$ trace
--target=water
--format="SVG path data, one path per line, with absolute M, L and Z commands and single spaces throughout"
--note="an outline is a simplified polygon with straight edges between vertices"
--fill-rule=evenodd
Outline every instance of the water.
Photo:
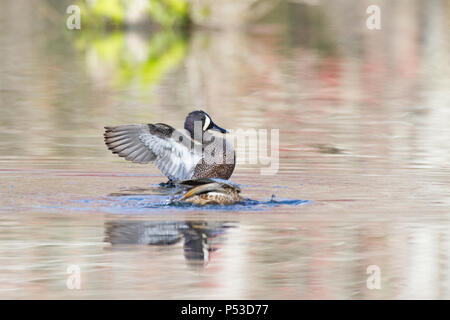
M 381 31 L 370 31 L 365 28 L 365 6 L 358 1 L 328 1 L 315 4 L 293 3 L 281 5 L 274 17 L 246 31 L 195 29 L 187 36 L 172 32 L 145 32 L 133 30 L 103 34 L 85 30 L 71 32 L 63 29 L 65 3 L 14 1 L 0 4 L 0 269 L 0 298 L 153 298 L 164 299 L 187 298 L 285 299 L 450 298 L 449 170 L 450 150 L 450 74 L 449 3 L 445 1 L 410 2 L 401 0 L 384 12 Z M 181 127 L 187 112 L 200 105 L 224 128 L 280 128 L 280 161 L 278 174 L 271 176 L 260 175 L 261 165 L 238 165 L 232 179 L 252 201 L 241 206 L 200 208 L 166 205 L 167 194 L 157 185 L 165 180 L 152 165 L 134 165 L 112 155 L 103 144 L 103 125 L 162 122 Z M 66 285 L 68 266 L 79 265 L 81 272 L 81 290 L 69 290 Z M 367 267 L 377 265 L 381 272 L 381 290 L 367 289 Z

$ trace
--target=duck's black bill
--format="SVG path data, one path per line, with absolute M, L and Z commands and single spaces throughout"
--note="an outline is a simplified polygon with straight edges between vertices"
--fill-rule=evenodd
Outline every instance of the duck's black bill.
M 217 131 L 223 133 L 228 133 L 228 131 L 220 127 L 215 124 L 214 123 L 211 129 L 212 130 Z

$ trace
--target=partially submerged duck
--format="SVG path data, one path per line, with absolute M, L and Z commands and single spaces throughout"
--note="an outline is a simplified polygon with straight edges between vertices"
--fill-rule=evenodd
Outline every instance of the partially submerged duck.
M 129 161 L 142 164 L 153 163 L 169 180 L 169 184 L 182 184 L 186 185 L 186 181 L 196 181 L 197 185 L 187 192 L 180 201 L 189 202 L 197 204 L 231 204 L 241 200 L 239 187 L 232 183 L 225 181 L 231 177 L 235 167 L 235 152 L 231 144 L 222 136 L 215 136 L 209 131 L 217 131 L 221 133 L 227 133 L 227 131 L 215 124 L 207 113 L 201 110 L 197 110 L 188 114 L 184 124 L 184 129 L 178 130 L 166 124 L 161 123 L 151 124 L 145 124 L 123 125 L 111 127 L 105 127 L 104 139 L 108 149 Z M 212 181 L 203 179 L 223 179 L 220 181 Z

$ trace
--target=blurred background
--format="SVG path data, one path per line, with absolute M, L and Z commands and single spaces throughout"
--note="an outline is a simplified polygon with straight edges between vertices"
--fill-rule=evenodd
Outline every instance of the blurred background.
M 450 32 L 450 0 L 382 0 L 85 0 L 0 1 L 0 252 L 0 298 L 147 298 L 324 299 L 405 298 L 450 299 Z M 226 128 L 280 129 L 280 170 L 275 176 L 259 176 L 259 164 L 238 166 L 231 180 L 242 185 L 244 196 L 266 202 L 272 195 L 287 202 L 227 210 L 152 208 L 149 202 L 164 201 L 154 190 L 165 179 L 152 165 L 142 166 L 128 163 L 110 154 L 102 142 L 104 125 L 162 122 L 181 128 L 187 113 L 200 107 L 209 113 L 217 124 Z M 79 264 L 82 274 L 82 290 L 68 290 L 66 284 L 68 265 Z M 381 267 L 381 290 L 369 290 L 366 285 L 368 265 Z M 366 25 L 369 5 L 380 6 L 381 30 L 369 30 Z M 66 26 L 71 4 L 81 9 L 81 29 L 69 30 Z M 309 200 L 301 205 L 289 205 L 289 200 Z

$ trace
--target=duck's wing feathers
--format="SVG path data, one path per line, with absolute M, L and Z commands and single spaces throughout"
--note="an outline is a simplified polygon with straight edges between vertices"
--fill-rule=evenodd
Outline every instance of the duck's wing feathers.
M 183 180 L 192 178 L 194 168 L 201 159 L 201 147 L 194 148 L 194 142 L 188 135 L 165 124 L 159 123 L 155 124 L 125 125 L 113 127 L 105 127 L 105 134 L 104 132 L 105 143 L 112 152 L 126 159 L 135 163 L 154 163 L 159 170 L 171 180 Z

